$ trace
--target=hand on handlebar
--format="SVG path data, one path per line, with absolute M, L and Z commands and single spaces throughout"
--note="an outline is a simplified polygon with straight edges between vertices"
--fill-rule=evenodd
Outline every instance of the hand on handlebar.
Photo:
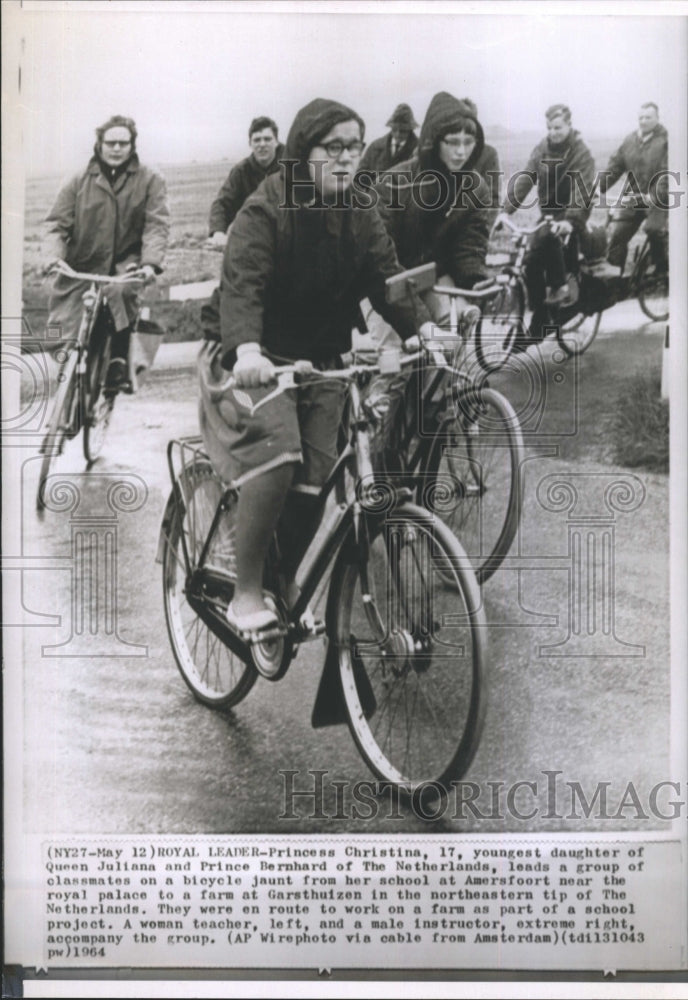
M 258 344 L 240 345 L 237 354 L 237 359 L 232 371 L 234 383 L 238 388 L 254 388 L 269 384 L 275 380 L 275 368 L 271 361 L 262 354 Z
M 66 266 L 66 262 L 60 258 L 56 258 L 46 263 L 42 268 L 42 272 L 45 277 L 48 277 L 61 269 L 61 268 Z
M 149 284 L 155 281 L 156 277 L 156 272 L 152 265 L 147 264 L 141 265 L 133 262 L 126 266 L 125 271 L 126 274 L 138 277 L 140 276 L 144 284 Z
M 565 239 L 573 232 L 573 226 L 569 221 L 564 219 L 552 223 L 552 232 L 556 235 Z

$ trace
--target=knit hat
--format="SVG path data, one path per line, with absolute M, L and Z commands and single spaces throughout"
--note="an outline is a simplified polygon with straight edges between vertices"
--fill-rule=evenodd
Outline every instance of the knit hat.
M 341 122 L 353 120 L 359 123 L 361 131 L 361 138 L 363 138 L 365 126 L 363 121 L 357 113 L 348 107 L 333 100 L 316 98 L 297 113 L 287 138 L 284 158 L 298 160 L 303 163 L 307 160 L 311 150 L 333 127 Z
M 387 127 L 398 125 L 412 129 L 419 127 L 415 119 L 412 111 L 409 105 L 405 103 L 400 103 L 396 108 L 389 120 L 386 123 Z

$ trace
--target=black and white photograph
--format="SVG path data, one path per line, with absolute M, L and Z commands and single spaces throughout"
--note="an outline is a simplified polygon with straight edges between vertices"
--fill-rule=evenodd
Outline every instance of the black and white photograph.
M 163 996 L 173 970 L 211 970 L 228 990 L 248 968 L 272 989 L 286 969 L 325 986 L 352 973 L 367 980 L 445 975 L 459 993 L 461 977 L 586 974 L 601 990 L 608 973 L 634 975 L 637 990 L 661 971 L 671 991 L 688 968 L 686 558 L 688 5 L 503 3 L 34 2 L 3 2 L 3 270 L 2 275 L 5 978 L 32 996 L 56 996 L 68 970 L 87 988 L 100 969 L 159 970 Z

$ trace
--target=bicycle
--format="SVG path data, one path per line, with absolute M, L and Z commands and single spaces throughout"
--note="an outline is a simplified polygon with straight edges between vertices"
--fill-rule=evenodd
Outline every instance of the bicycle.
M 168 633 L 178 669 L 195 698 L 211 708 L 234 706 L 248 695 L 259 675 L 273 682 L 283 677 L 301 644 L 325 634 L 328 647 L 312 717 L 313 727 L 346 721 L 360 753 L 374 774 L 408 794 L 430 781 L 440 794 L 468 769 L 478 745 L 484 718 L 485 618 L 475 573 L 461 545 L 439 518 L 410 502 L 409 491 L 375 476 L 370 459 L 369 417 L 360 392 L 380 366 L 354 363 L 340 370 L 308 373 L 299 363 L 277 370 L 280 390 L 305 377 L 344 380 L 351 414 L 347 440 L 318 496 L 318 517 L 307 527 L 310 542 L 296 576 L 301 595 L 289 606 L 276 533 L 265 567 L 265 599 L 277 613 L 279 625 L 265 633 L 237 633 L 224 616 L 233 594 L 235 577 L 234 541 L 237 488 L 219 481 L 198 437 L 170 441 L 168 459 L 172 488 L 162 520 L 157 558 L 162 564 L 163 595 Z M 328 586 L 324 622 L 311 620 L 307 610 L 316 591 Z M 419 354 L 404 360 L 411 365 Z
M 84 306 L 76 339 L 68 342 L 57 378 L 58 383 L 47 431 L 40 448 L 42 459 L 36 499 L 36 508 L 39 513 L 45 509 L 45 488 L 52 461 L 62 453 L 66 440 L 75 438 L 83 428 L 83 455 L 89 465 L 96 461 L 102 450 L 115 401 L 116 391 L 108 389 L 106 383 L 114 325 L 107 304 L 105 286 L 141 284 L 144 278 L 136 271 L 114 276 L 77 272 L 62 261 L 52 270 L 75 280 L 89 281 L 89 286 L 83 296 Z
M 515 347 L 520 332 L 522 340 L 526 329 L 524 316 L 528 299 L 525 277 L 525 261 L 531 235 L 546 227 L 556 227 L 556 221 L 550 216 L 544 216 L 535 226 L 524 228 L 518 227 L 507 217 L 500 220 L 513 234 L 512 247 L 507 256 L 495 255 L 488 262 L 500 269 L 495 279 L 502 287 L 503 291 L 487 309 L 495 316 L 488 325 L 484 323 L 476 336 L 476 351 L 481 363 L 489 366 L 494 356 L 494 367 L 501 367 Z M 578 356 L 589 348 L 598 332 L 604 305 L 590 287 L 588 266 L 580 254 L 575 269 L 569 276 L 570 304 L 562 305 L 544 304 L 547 311 L 544 324 L 554 332 L 559 345 L 567 356 Z
M 431 290 L 450 299 L 449 325 L 430 346 L 423 348 L 421 366 L 411 381 L 403 374 L 396 383 L 393 378 L 379 401 L 371 400 L 380 422 L 378 437 L 381 441 L 378 463 L 387 475 L 398 477 L 411 489 L 418 504 L 429 503 L 462 544 L 472 562 L 481 586 L 495 573 L 510 550 L 518 528 L 523 502 L 523 480 L 520 472 L 525 455 L 520 424 L 511 404 L 502 394 L 487 385 L 485 375 L 465 366 L 467 331 L 461 331 L 458 303 L 464 297 L 476 303 L 491 299 L 501 286 L 486 286 L 469 290 L 434 284 Z M 396 289 L 393 296 L 403 297 L 409 281 L 426 283 L 435 272 L 434 263 L 388 279 L 388 285 Z M 391 400 L 406 396 L 408 405 L 394 407 Z
M 653 258 L 649 237 L 645 229 L 644 237 L 641 243 L 635 245 L 629 274 L 622 273 L 622 279 L 626 287 L 626 297 L 636 296 L 640 306 L 647 317 L 656 321 L 666 321 L 669 316 L 669 271 L 662 267 L 658 269 Z M 622 198 L 610 205 L 607 217 L 607 228 L 616 220 L 615 211 L 633 206 L 628 198 Z M 635 207 L 646 207 L 644 200 L 643 204 Z

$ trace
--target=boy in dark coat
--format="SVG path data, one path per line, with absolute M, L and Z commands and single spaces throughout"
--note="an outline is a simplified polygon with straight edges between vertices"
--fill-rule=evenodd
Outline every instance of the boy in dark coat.
M 579 246 L 584 245 L 586 224 L 591 210 L 591 197 L 595 180 L 595 163 L 590 151 L 578 132 L 572 128 L 570 108 L 562 104 L 554 104 L 545 112 L 548 134 L 533 150 L 525 170 L 519 172 L 509 182 L 503 212 L 510 216 L 521 206 L 532 187 L 536 186 L 541 215 L 552 216 L 556 226 L 556 232 L 549 228 L 541 228 L 532 237 L 526 262 L 526 278 L 530 306 L 533 311 L 531 337 L 541 339 L 545 300 L 560 307 L 569 304 L 567 273 L 576 263 Z M 569 237 L 565 251 L 560 236 Z
M 209 231 L 212 241 L 219 246 L 224 246 L 227 238 L 227 231 L 245 201 L 266 177 L 279 170 L 279 161 L 284 151 L 283 145 L 278 142 L 278 127 L 270 117 L 260 116 L 252 121 L 249 128 L 249 143 L 252 151 L 250 155 L 234 166 L 212 204 L 209 217 Z

